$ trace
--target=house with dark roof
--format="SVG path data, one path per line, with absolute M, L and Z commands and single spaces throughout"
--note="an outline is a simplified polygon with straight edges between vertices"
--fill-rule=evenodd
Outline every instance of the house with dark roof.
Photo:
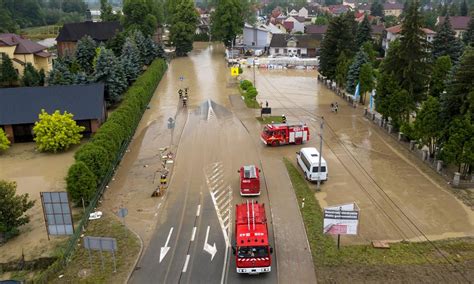
M 455 31 L 457 39 L 458 38 L 462 38 L 463 33 L 464 33 L 468 30 L 468 26 L 471 19 L 471 17 L 469 16 L 450 16 L 449 19 L 450 22 L 453 30 Z M 436 26 L 441 26 L 444 22 L 446 17 L 438 16 Z
M 322 35 L 310 34 L 297 35 L 281 34 L 274 34 L 270 43 L 269 54 L 273 56 L 289 56 L 312 57 L 316 57 L 319 51 L 322 39 Z
M 328 25 L 309 25 L 305 27 L 305 34 L 314 34 L 319 35 L 323 38 L 327 31 L 328 27 Z
M 57 43 L 58 55 L 61 56 L 74 53 L 76 45 L 79 40 L 86 35 L 88 35 L 94 39 L 97 43 L 104 42 L 110 39 L 123 30 L 122 26 L 119 21 L 109 22 L 97 22 L 88 21 L 84 22 L 64 24 L 60 31 L 58 36 L 56 39 Z
M 6 33 L 4 34 L 0 34 L 0 55 L 5 52 L 13 62 L 13 66 L 19 75 L 23 75 L 23 71 L 26 64 L 30 63 L 38 70 L 43 69 L 46 73 L 51 70 L 52 66 L 51 54 L 47 52 L 46 47 L 16 34 Z
M 12 143 L 17 142 L 29 142 L 33 141 L 33 137 L 32 130 L 35 122 L 38 121 L 38 116 L 42 109 L 51 114 L 58 109 L 62 113 L 65 111 L 74 115 L 74 120 L 80 125 L 85 127 L 84 136 L 87 137 L 96 132 L 101 124 L 105 121 L 107 113 L 104 97 L 104 84 L 90 84 L 88 85 L 77 85 L 37 87 L 6 88 L 0 89 L 0 126 L 5 132 Z

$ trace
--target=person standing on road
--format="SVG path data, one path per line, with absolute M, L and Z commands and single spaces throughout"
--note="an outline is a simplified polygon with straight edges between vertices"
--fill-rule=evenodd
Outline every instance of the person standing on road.
M 266 104 L 266 108 L 268 108 L 268 101 L 266 101 L 265 106 Z

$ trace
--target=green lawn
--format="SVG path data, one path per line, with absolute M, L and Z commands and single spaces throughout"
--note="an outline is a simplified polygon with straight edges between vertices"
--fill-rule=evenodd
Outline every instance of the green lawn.
M 265 116 L 261 117 L 256 117 L 257 120 L 262 124 L 268 124 L 273 122 L 274 123 L 282 123 L 282 117 L 280 116 Z
M 33 40 L 39 40 L 47 38 L 54 38 L 58 36 L 59 32 L 59 31 L 62 26 L 56 25 L 50 25 L 46 26 L 32 27 L 22 29 L 21 32 L 26 37 Z
M 427 242 L 413 242 L 391 243 L 389 249 L 378 249 L 374 248 L 370 245 L 358 245 L 342 246 L 338 251 L 336 242 L 331 236 L 323 234 L 322 230 L 323 226 L 323 214 L 322 209 L 315 197 L 315 192 L 309 188 L 307 183 L 298 170 L 288 159 L 284 158 L 284 162 L 286 166 L 298 200 L 299 205 L 304 197 L 305 205 L 301 210 L 311 248 L 313 259 L 316 269 L 327 266 L 368 265 L 422 265 L 445 264 L 447 260 L 440 256 L 440 252 L 431 244 L 434 244 L 450 260 L 455 263 L 471 263 L 474 259 L 474 238 L 466 238 L 435 241 L 431 243 Z

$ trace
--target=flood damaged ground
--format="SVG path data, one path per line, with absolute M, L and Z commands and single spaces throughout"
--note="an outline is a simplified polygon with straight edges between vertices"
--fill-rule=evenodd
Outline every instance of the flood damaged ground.
M 0 262 L 6 262 L 20 259 L 23 253 L 27 260 L 40 257 L 51 256 L 54 247 L 68 238 L 66 237 L 52 237 L 48 240 L 41 203 L 40 192 L 57 191 L 66 191 L 66 185 L 65 178 L 69 167 L 74 161 L 74 152 L 79 146 L 75 146 L 65 152 L 56 154 L 42 153 L 36 151 L 34 143 L 17 143 L 12 145 L 9 149 L 0 155 L 0 179 L 17 182 L 17 194 L 23 194 L 28 193 L 31 200 L 35 200 L 35 206 L 26 213 L 30 218 L 30 222 L 20 228 L 20 235 L 9 241 L 0 248 Z
M 269 211 L 272 215 L 273 229 L 276 236 L 276 252 L 294 258 L 278 259 L 278 275 L 280 282 L 285 283 L 306 272 L 300 269 L 307 259 L 296 258 L 308 251 L 304 227 L 292 234 L 283 231 L 292 223 L 284 215 L 300 220 L 297 203 L 282 158 L 286 157 L 294 163 L 300 146 L 267 147 L 260 142 L 259 133 L 262 127 L 255 118 L 260 111 L 245 109 L 238 96 L 236 79 L 230 77 L 230 71 L 225 63 L 222 45 L 197 44 L 189 57 L 173 60 L 156 91 L 121 164 L 103 199 L 101 210 L 115 214 L 120 207 L 126 207 L 129 213 L 125 220 L 127 226 L 139 234 L 147 248 L 153 240 L 153 235 L 163 222 L 159 221 L 168 197 L 152 198 L 151 193 L 158 186 L 163 154 L 169 152 L 178 153 L 182 137 L 190 134 L 182 131 L 196 124 L 188 119 L 198 119 L 193 111 L 212 105 L 219 123 L 216 132 L 223 136 L 217 144 L 215 135 L 204 136 L 212 129 L 199 122 L 192 133 L 199 136 L 200 149 L 195 149 L 187 137 L 186 152 L 193 171 L 201 171 L 216 158 L 232 172 L 242 158 L 257 152 L 254 162 L 262 163 L 269 199 Z M 302 121 L 310 125 L 311 139 L 305 146 L 320 147 L 318 135 L 321 117 L 325 120 L 323 135 L 323 155 L 328 163 L 329 178 L 317 193 L 315 184 L 310 185 L 322 207 L 346 203 L 356 202 L 361 210 L 358 236 L 342 237 L 342 245 L 370 244 L 374 240 L 398 241 L 403 240 L 422 241 L 453 237 L 474 236 L 474 213 L 450 193 L 444 181 L 411 157 L 392 139 L 363 117 L 363 107 L 353 108 L 319 83 L 316 71 L 296 70 L 276 70 L 256 69 L 255 74 L 256 86 L 259 92 L 257 100 L 269 103 L 273 115 L 285 114 L 289 121 Z M 0 157 L 0 178 L 17 180 L 19 193 L 29 192 L 39 198 L 39 191 L 64 189 L 64 178 L 73 159 L 72 152 L 56 155 L 46 155 L 35 153 L 31 146 L 16 146 Z M 383 266 L 375 272 L 369 266 L 329 267 L 324 268 L 324 282 L 346 282 L 351 274 L 358 275 L 355 282 L 377 282 L 382 279 L 395 282 L 406 282 L 404 276 L 405 266 L 397 268 Z M 34 232 L 36 235 L 24 234 L 13 241 L 11 256 L 26 242 L 37 239 L 46 244 L 46 235 L 39 202 L 31 212 L 33 219 L 23 230 Z M 177 93 L 177 89 L 189 87 L 188 111 L 182 109 Z M 245 67 L 243 77 L 253 81 L 255 70 Z M 430 282 L 437 278 L 424 278 L 426 270 L 420 269 L 419 278 L 407 278 Z M 330 112 L 330 103 L 339 102 L 339 114 Z M 170 178 L 183 181 L 190 176 L 182 173 Z M 173 130 L 166 128 L 170 117 L 176 122 Z M 211 154 L 200 160 L 202 147 Z M 228 182 L 237 185 L 236 175 Z M 233 139 L 243 142 L 237 146 L 232 144 Z M 417 267 L 413 266 L 412 275 L 418 273 Z M 242 280 L 230 277 L 230 282 Z M 287 279 L 283 274 L 286 268 L 288 272 Z M 177 218 L 166 214 L 163 218 Z M 336 278 L 330 278 L 335 274 L 341 274 Z

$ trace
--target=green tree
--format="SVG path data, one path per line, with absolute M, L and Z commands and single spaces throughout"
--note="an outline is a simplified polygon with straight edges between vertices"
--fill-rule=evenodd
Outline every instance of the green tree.
M 323 40 L 321 45 L 320 68 L 321 74 L 331 79 L 335 79 L 336 73 L 337 60 L 341 52 L 345 52 L 345 55 L 349 58 L 353 58 L 355 46 L 354 35 L 356 26 L 352 26 L 355 21 L 348 19 L 354 14 L 347 14 L 350 16 L 341 16 L 332 18 L 330 21 L 327 32 Z
M 468 16 L 468 12 L 469 12 L 468 6 L 466 0 L 464 0 L 461 4 L 460 9 L 460 11 L 459 15 L 462 16 Z
M 471 18 L 468 25 L 468 29 L 463 35 L 463 40 L 466 45 L 470 46 L 474 46 L 474 17 L 471 17 Z
M 147 4 L 144 0 L 124 0 L 123 10 L 124 16 L 123 22 L 124 28 L 128 31 L 132 31 L 137 29 L 141 31 L 145 35 L 153 35 L 156 30 L 157 26 L 157 20 L 155 16 L 151 14 L 149 8 Z
M 347 77 L 346 89 L 349 93 L 353 94 L 359 81 L 359 76 L 361 67 L 366 63 L 370 62 L 369 61 L 368 55 L 362 50 L 360 50 L 356 55 L 349 69 Z
M 371 92 L 374 88 L 375 87 L 374 76 L 374 71 L 370 62 L 369 63 L 365 63 L 361 66 L 359 74 L 360 90 L 360 102 L 365 105 L 366 100 L 366 96 L 367 92 Z
M 142 32 L 139 30 L 135 30 L 132 34 L 133 41 L 134 41 L 139 51 L 140 59 L 140 66 L 142 66 L 145 64 L 146 58 L 147 48 L 146 43 L 146 39 Z
M 218 0 L 216 9 L 211 15 L 211 33 L 213 39 L 222 41 L 228 48 L 235 40 L 236 36 L 242 33 L 244 24 L 243 19 L 243 12 L 241 3 L 237 0 Z
M 101 82 L 105 84 L 105 97 L 106 101 L 110 104 L 114 104 L 120 100 L 123 92 L 127 86 L 127 82 L 123 68 L 119 61 L 111 50 L 102 47 L 97 58 L 94 76 L 96 82 Z
M 108 0 L 100 0 L 100 10 L 101 14 L 100 15 L 101 19 L 103 22 L 112 21 L 119 21 L 120 19 L 120 14 L 114 14 L 113 11 L 112 4 L 111 6 L 108 2 Z
M 443 24 L 439 28 L 437 33 L 434 38 L 433 43 L 433 56 L 436 58 L 440 57 L 448 54 L 453 62 L 457 62 L 462 53 L 463 46 L 460 40 L 455 37 L 455 33 L 451 26 L 450 19 L 447 15 Z
M 23 76 L 21 80 L 21 85 L 26 87 L 39 86 L 40 86 L 40 75 L 39 73 L 34 67 L 31 63 L 26 63 L 24 71 Z
M 360 48 L 364 43 L 368 41 L 372 42 L 371 31 L 371 26 L 367 15 L 365 15 L 363 21 L 359 24 L 357 28 L 356 39 L 355 38 L 357 48 Z
M 2 59 L 0 67 L 0 85 L 1 85 L 5 87 L 9 87 L 17 85 L 19 79 L 16 70 L 14 69 L 12 61 L 6 53 L 1 53 Z
M 173 19 L 173 23 L 171 27 L 170 33 L 170 37 L 171 41 L 175 47 L 177 56 L 184 56 L 193 49 L 193 41 L 194 35 L 196 28 L 198 17 L 197 13 L 194 7 L 194 3 L 190 0 L 182 0 L 177 4 L 177 9 L 174 15 Z
M 145 38 L 144 43 L 143 43 L 145 47 L 144 50 L 144 64 L 146 65 L 150 65 L 153 61 L 154 59 L 158 57 L 160 50 L 159 52 L 158 47 L 157 45 L 150 36 L 149 36 Z
M 11 14 L 10 10 L 6 8 L 4 2 L 0 2 L 0 33 L 16 33 L 18 29 L 18 27 L 16 23 Z
M 0 128 L 0 152 L 3 151 L 7 150 L 10 146 L 11 143 L 8 138 L 6 134 L 2 128 Z
M 67 13 L 77 12 L 78 13 L 83 14 L 85 13 L 87 9 L 87 5 L 85 4 L 83 0 L 62 0 L 62 10 Z
M 95 41 L 88 35 L 86 35 L 77 42 L 75 54 L 76 59 L 82 70 L 87 74 L 92 74 L 94 70 L 93 62 L 96 55 L 96 48 L 97 46 Z
M 55 153 L 59 151 L 63 151 L 67 149 L 71 146 L 79 143 L 82 136 L 81 132 L 85 130 L 85 127 L 76 125 L 78 124 L 73 119 L 73 114 L 66 112 L 66 111 L 62 114 L 57 110 L 52 114 L 48 114 L 43 108 L 39 116 L 39 120 L 35 124 L 33 128 L 34 140 L 36 143 L 39 150 L 43 152 L 51 152 Z
M 452 77 L 448 82 L 447 88 L 447 92 L 442 94 L 441 101 L 444 123 L 447 124 L 455 117 L 460 115 L 464 115 L 469 109 L 471 102 L 469 94 L 474 91 L 474 68 L 474 48 L 468 48 L 464 53 L 454 71 Z
M 339 56 L 337 60 L 337 64 L 335 72 L 336 75 L 335 78 L 338 87 L 344 90 L 346 87 L 347 80 L 347 76 L 351 63 L 350 59 L 346 56 L 344 50 Z
M 422 26 L 422 17 L 419 11 L 419 2 L 415 0 L 410 5 L 406 16 L 403 20 L 401 33 L 400 46 L 400 57 L 401 61 L 396 65 L 399 73 L 402 77 L 401 84 L 402 88 L 408 91 L 408 92 L 413 98 L 415 102 L 420 102 L 424 97 L 424 92 L 428 83 L 430 69 L 429 60 L 429 55 L 427 51 L 429 47 L 425 37 L 425 33 L 421 30 Z
M 329 22 L 329 20 L 327 16 L 325 15 L 320 15 L 318 16 L 317 16 L 314 22 L 315 25 L 327 25 Z
M 47 80 L 49 85 L 69 85 L 74 84 L 75 80 L 75 76 L 69 69 L 66 62 L 65 63 L 63 59 L 58 59 L 53 62 L 53 68 L 48 75 L 48 79 Z
M 376 16 L 383 17 L 384 15 L 384 9 L 382 4 L 377 0 L 375 0 L 374 3 L 373 2 L 370 9 L 370 13 L 372 16 Z
M 443 130 L 439 125 L 441 116 L 441 107 L 439 102 L 437 98 L 429 96 L 428 99 L 423 102 L 421 109 L 417 112 L 416 119 L 414 123 L 415 136 L 421 140 L 422 145 L 428 146 L 430 157 L 434 154 Z
M 17 195 L 16 192 L 16 182 L 9 182 L 4 180 L 0 180 L 0 243 L 1 243 L 19 234 L 19 227 L 28 223 L 29 221 L 29 216 L 24 213 L 32 208 L 36 202 L 29 200 L 29 194 Z
M 85 203 L 89 203 L 93 198 L 96 192 L 97 188 L 97 179 L 90 169 L 86 165 L 83 161 L 76 161 L 69 169 L 66 179 L 67 187 L 67 191 L 71 197 L 71 198 L 76 204 L 80 204 L 83 199 Z
M 433 97 L 439 98 L 442 93 L 446 90 L 446 81 L 449 73 L 452 67 L 451 60 L 449 56 L 445 55 L 437 58 L 434 64 L 433 71 L 430 80 L 429 95 Z
M 448 131 L 448 138 L 441 150 L 441 159 L 446 162 L 454 164 L 458 166 L 458 170 L 464 177 L 468 170 L 474 166 L 474 127 L 472 119 L 468 113 L 466 115 L 457 117 L 450 123 Z
M 122 55 L 120 60 L 122 65 L 129 85 L 138 77 L 141 72 L 142 68 L 141 62 L 140 53 L 137 46 L 133 40 L 133 39 L 129 37 L 126 40 L 122 50 Z
M 165 22 L 169 24 L 172 24 L 173 20 L 173 17 L 177 9 L 177 5 L 179 1 L 173 0 L 165 0 L 164 7 Z

